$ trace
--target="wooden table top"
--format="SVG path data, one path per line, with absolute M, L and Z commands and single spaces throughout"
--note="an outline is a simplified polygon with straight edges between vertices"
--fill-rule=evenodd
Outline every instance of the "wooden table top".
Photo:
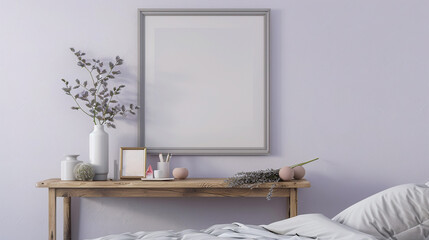
M 75 189 L 84 188 L 169 188 L 167 189 L 176 188 L 229 188 L 224 178 L 190 178 L 183 180 L 161 181 L 152 181 L 130 180 L 119 180 L 97 181 L 62 181 L 57 178 L 53 179 L 48 179 L 37 183 L 35 187 L 42 188 L 77 188 Z M 311 186 L 310 182 L 304 179 L 300 180 L 282 181 L 276 183 L 276 188 L 307 188 Z M 266 183 L 258 186 L 257 188 L 270 188 L 273 183 Z

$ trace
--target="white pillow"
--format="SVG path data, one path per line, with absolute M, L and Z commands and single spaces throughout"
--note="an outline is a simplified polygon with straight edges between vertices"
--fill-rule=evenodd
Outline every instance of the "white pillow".
M 268 225 L 260 225 L 264 228 L 268 230 L 278 234 L 289 235 L 296 235 L 314 238 L 321 240 L 377 240 L 374 237 L 333 221 L 326 217 L 320 214 L 305 214 L 303 215 L 299 215 L 295 217 L 287 219 L 272 223 Z
M 425 185 L 409 184 L 405 184 L 388 189 L 367 198 L 357 203 L 346 209 L 333 218 L 333 220 L 358 230 L 375 236 L 379 239 L 414 240 L 424 240 L 429 237 L 429 186 Z

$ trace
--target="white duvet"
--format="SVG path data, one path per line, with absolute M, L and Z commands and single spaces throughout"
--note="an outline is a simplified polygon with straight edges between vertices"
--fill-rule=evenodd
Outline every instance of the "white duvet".
M 124 233 L 115 235 L 111 235 L 94 239 L 92 240 L 132 240 L 139 239 L 162 240 L 200 240 L 204 239 L 211 240 L 244 239 L 272 240 L 276 239 L 293 240 L 313 240 L 316 238 L 308 238 L 296 236 L 285 236 L 276 234 L 266 230 L 261 227 L 241 224 L 239 223 L 235 223 L 231 224 L 224 224 L 216 225 L 204 230 L 196 230 L 190 229 L 176 232 L 171 230 L 165 231 L 157 231 L 147 232 L 143 231 L 134 233 Z
M 328 240 L 332 239 L 341 240 L 376 240 L 372 236 L 359 232 L 339 223 L 333 221 L 320 214 L 306 214 L 276 222 L 268 225 L 255 226 L 253 225 L 246 225 L 239 223 L 215 225 L 209 228 L 204 230 L 164 231 L 141 232 L 112 235 L 94 239 L 92 240 L 132 240 L 139 239 L 162 240 L 200 240 L 205 239 L 209 240 L 234 239 L 247 239 L 270 240 L 278 239 L 283 240 Z
M 230 224 L 216 225 L 204 230 L 164 231 L 126 233 L 98 238 L 93 240 L 132 240 L 139 239 L 160 240 L 175 239 L 179 240 L 222 239 L 248 239 L 271 240 L 275 239 L 298 240 L 307 240 L 311 239 L 326 240 L 429 240 L 429 182 L 425 185 L 419 184 L 406 184 L 390 188 L 363 200 L 346 209 L 331 220 L 320 214 L 306 214 L 283 220 L 266 225 L 256 226 L 237 223 Z

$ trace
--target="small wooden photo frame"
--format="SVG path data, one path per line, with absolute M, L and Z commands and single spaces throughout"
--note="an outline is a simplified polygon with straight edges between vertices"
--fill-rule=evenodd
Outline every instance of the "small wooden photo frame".
M 120 179 L 139 179 L 145 177 L 146 173 L 146 163 L 147 149 L 144 147 L 120 147 Z

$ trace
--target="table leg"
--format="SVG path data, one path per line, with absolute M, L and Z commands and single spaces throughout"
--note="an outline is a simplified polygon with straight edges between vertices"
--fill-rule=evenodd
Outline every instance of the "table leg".
M 49 210 L 48 208 L 49 214 L 49 240 L 56 240 L 56 190 L 53 188 L 52 190 L 50 187 L 49 192 Z
M 71 240 L 71 197 L 64 197 L 63 200 L 63 208 L 64 214 L 63 212 L 64 217 L 63 232 L 64 240 Z
M 296 188 L 292 188 L 290 189 L 289 206 L 289 218 L 296 216 L 297 216 L 297 190 Z

